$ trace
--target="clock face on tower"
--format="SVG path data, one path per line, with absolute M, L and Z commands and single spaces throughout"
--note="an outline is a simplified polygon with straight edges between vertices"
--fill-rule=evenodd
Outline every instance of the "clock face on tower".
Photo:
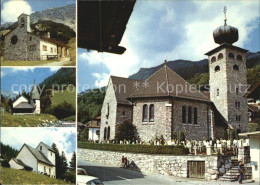
M 15 35 L 11 37 L 11 43 L 14 45 L 17 43 L 18 39 L 16 35 Z

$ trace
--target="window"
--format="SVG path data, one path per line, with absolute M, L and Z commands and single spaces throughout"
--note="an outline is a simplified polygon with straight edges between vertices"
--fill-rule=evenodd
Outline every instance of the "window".
M 51 53 L 53 53 L 53 48 L 51 46 Z
M 51 168 L 49 168 L 49 174 L 51 174 Z
M 217 96 L 219 96 L 219 89 L 217 89 Z
M 30 36 L 29 39 L 29 41 L 32 41 L 32 36 Z
M 233 53 L 229 53 L 228 58 L 232 59 L 236 58 L 235 57 Z
M 35 51 L 36 49 L 36 45 L 30 45 L 29 47 L 29 51 Z
M 107 103 L 106 110 L 106 116 L 108 120 L 109 114 L 109 103 Z
M 215 72 L 216 72 L 220 71 L 220 67 L 218 66 L 215 67 Z
M 111 139 L 110 138 L 110 126 L 108 126 L 107 133 L 107 140 Z
M 47 51 L 47 46 L 43 45 L 43 51 Z
M 239 88 L 236 88 L 236 93 L 238 96 L 239 92 Z
M 147 122 L 148 120 L 148 107 L 145 103 L 145 105 L 143 105 L 143 122 Z
M 241 55 L 237 55 L 237 60 L 242 61 L 242 59 L 243 59 Z
M 221 52 L 218 56 L 218 60 L 219 60 L 223 59 L 223 54 Z
M 192 108 L 190 106 L 188 109 L 188 124 L 191 124 L 192 122 Z
M 100 130 L 96 130 L 96 135 L 100 135 Z
M 25 21 L 23 17 L 21 19 L 21 27 L 24 27 Z
M 122 114 L 124 118 L 126 115 L 126 111 L 123 111 Z
M 154 120 L 154 104 L 151 104 L 149 110 L 149 121 L 153 122 Z
M 50 152 L 50 153 L 52 157 L 52 152 Z
M 186 106 L 183 106 L 182 109 L 182 123 L 186 123 Z
M 11 37 L 11 41 L 12 45 L 15 45 L 18 41 L 18 39 L 16 35 L 15 35 Z
M 194 124 L 197 124 L 197 108 L 195 106 L 194 111 Z
M 40 146 L 40 150 L 42 150 L 42 146 Z
M 104 129 L 104 140 L 106 140 L 107 130 L 106 126 Z
M 211 58 L 211 62 L 216 62 L 216 57 L 215 56 Z
M 44 165 L 44 173 L 46 173 L 46 167 Z
M 241 116 L 240 115 L 236 115 L 236 121 L 239 122 L 240 122 L 241 118 Z
M 240 102 L 236 101 L 235 103 L 235 107 L 239 109 L 240 107 Z
M 233 68 L 233 70 L 239 70 L 239 66 L 238 65 L 234 65 Z

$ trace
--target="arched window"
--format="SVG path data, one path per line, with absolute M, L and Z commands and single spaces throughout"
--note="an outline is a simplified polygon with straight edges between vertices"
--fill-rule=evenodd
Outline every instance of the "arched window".
M 154 121 L 154 104 L 151 104 L 149 110 L 149 121 L 152 122 Z
M 182 123 L 186 123 L 186 106 L 183 106 L 182 109 Z
M 223 54 L 221 52 L 218 56 L 218 60 L 219 60 L 223 59 Z
M 108 126 L 107 135 L 107 140 L 111 139 L 110 138 L 110 126 Z
M 243 61 L 242 60 L 242 56 L 241 55 L 237 55 L 237 60 Z
M 109 114 L 109 103 L 107 103 L 106 110 L 106 116 L 108 120 Z
M 143 105 L 143 122 L 147 122 L 148 120 L 148 107 L 145 103 L 145 105 Z
M 233 70 L 239 70 L 239 66 L 238 65 L 234 65 L 233 68 Z
M 229 53 L 228 58 L 232 59 L 236 58 L 235 57 L 233 53 Z
M 197 124 L 197 108 L 195 106 L 194 111 L 194 124 Z
M 215 72 L 216 72 L 220 71 L 220 67 L 217 65 L 215 68 Z
M 21 27 L 23 27 L 25 23 L 25 21 L 23 17 L 21 19 Z
M 211 62 L 216 62 L 216 57 L 215 56 L 211 58 Z
M 188 124 L 191 124 L 192 122 L 192 108 L 190 106 L 188 109 Z
M 107 128 L 105 126 L 104 131 L 104 140 L 106 140 L 107 132 Z

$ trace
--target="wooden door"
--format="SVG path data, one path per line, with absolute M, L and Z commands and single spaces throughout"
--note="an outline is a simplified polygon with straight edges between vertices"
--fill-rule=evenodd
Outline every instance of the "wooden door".
M 195 178 L 204 179 L 205 177 L 205 161 L 188 161 L 188 177 L 191 178 Z

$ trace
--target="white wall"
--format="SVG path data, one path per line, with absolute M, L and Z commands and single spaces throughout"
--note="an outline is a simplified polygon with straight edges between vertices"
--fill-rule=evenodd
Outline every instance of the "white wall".
M 14 107 L 23 102 L 27 102 L 28 104 L 28 100 L 24 97 L 23 96 L 19 97 L 13 104 L 13 108 Z
M 40 114 L 40 100 L 35 100 L 35 105 L 36 107 L 34 113 L 39 114 Z
M 258 136 L 254 136 L 256 137 L 250 137 L 250 152 L 251 162 L 254 162 L 254 165 L 252 167 L 252 173 L 254 181 L 256 179 L 260 180 L 259 179 L 260 177 L 259 173 L 260 175 L 260 168 L 259 170 L 260 166 L 260 137 Z
M 42 40 L 40 42 L 40 51 L 41 59 L 43 59 L 42 56 L 45 55 L 43 56 L 50 55 L 57 55 L 57 46 L 55 44 Z M 43 45 L 46 46 L 47 46 L 47 51 L 43 51 Z M 51 47 L 53 50 L 53 52 L 51 52 Z M 47 59 L 46 57 L 45 61 Z
M 87 139 L 92 140 L 99 140 L 99 137 L 96 133 L 96 131 L 100 130 L 100 128 L 89 128 L 89 138 Z
M 36 149 L 40 151 L 42 151 L 42 152 L 49 160 L 53 165 L 57 165 L 55 163 L 55 153 L 49 150 L 48 149 L 44 144 L 40 143 L 37 147 Z M 42 145 L 42 150 L 40 150 L 40 148 Z
M 46 173 L 52 177 L 55 177 L 56 176 L 55 167 L 50 166 L 46 164 L 39 162 L 38 165 L 38 173 L 41 173 L 41 171 L 44 175 L 44 166 L 46 170 Z M 51 173 L 49 173 L 49 171 L 51 168 Z
M 9 161 L 10 167 L 11 168 L 21 170 L 25 169 L 24 168 L 24 167 L 18 164 L 12 159 Z
M 38 171 L 38 166 L 37 162 L 38 164 L 37 160 L 28 149 L 27 147 L 23 146 L 23 147 L 20 152 L 17 156 L 16 158 L 21 160 L 24 164 L 31 167 L 32 169 L 33 167 L 33 171 L 36 172 Z

